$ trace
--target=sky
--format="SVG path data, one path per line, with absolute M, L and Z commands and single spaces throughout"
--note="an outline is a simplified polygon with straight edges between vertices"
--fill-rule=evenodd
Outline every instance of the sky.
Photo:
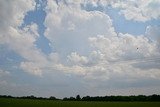
M 45 97 L 53 96 L 60 98 L 74 96 L 78 95 L 85 96 L 126 95 L 142 95 L 160 94 L 160 11 L 160 0 L 0 0 L 0 95 L 25 96 L 31 95 Z

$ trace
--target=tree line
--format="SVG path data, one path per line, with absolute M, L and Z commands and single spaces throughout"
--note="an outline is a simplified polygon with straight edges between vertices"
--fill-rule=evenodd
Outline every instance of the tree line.
M 127 102 L 126 101 L 130 102 L 137 101 L 160 101 L 160 95 L 152 94 L 154 95 L 145 96 L 147 95 L 139 95 L 135 96 L 137 95 L 125 96 L 98 96 L 92 97 L 94 96 L 90 97 L 92 96 L 86 96 L 81 98 L 80 95 L 78 95 L 75 97 L 70 97 L 68 98 L 66 97 L 62 99 L 59 99 L 53 96 L 52 96 L 48 98 L 42 97 L 38 97 L 32 96 L 34 95 L 28 96 L 16 97 L 4 95 L 0 95 L 0 98 L 10 98 L 25 99 L 36 99 L 51 100 L 55 100 L 70 101 L 123 101 Z

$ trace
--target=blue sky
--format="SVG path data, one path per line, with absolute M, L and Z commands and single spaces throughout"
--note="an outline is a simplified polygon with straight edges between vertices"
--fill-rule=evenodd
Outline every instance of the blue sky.
M 159 78 L 160 74 L 160 13 L 160 0 L 150 0 L 145 2 L 142 0 L 139 1 L 135 0 L 129 1 L 131 0 L 107 0 L 109 1 L 101 0 L 50 0 L 49 1 L 43 0 L 29 1 L 31 0 L 2 0 L 0 3 L 0 60 L 0 94 L 19 96 L 29 95 L 42 96 L 48 97 L 52 95 L 59 98 L 74 96 L 78 94 L 82 96 L 91 95 L 91 96 L 102 95 L 117 95 L 158 94 L 160 89 L 160 82 Z

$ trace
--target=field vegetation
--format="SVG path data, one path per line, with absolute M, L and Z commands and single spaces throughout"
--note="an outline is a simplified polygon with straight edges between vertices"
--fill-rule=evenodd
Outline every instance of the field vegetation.
M 108 102 L 92 101 L 70 101 L 54 100 L 37 99 L 26 99 L 4 98 L 0 98 L 0 107 L 160 107 L 160 102 Z

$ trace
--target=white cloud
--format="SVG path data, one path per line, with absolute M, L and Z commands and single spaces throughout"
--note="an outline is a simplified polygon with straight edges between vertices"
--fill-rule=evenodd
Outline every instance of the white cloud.
M 33 65 L 36 66 L 38 62 L 39 63 L 43 63 L 41 62 L 45 63 L 46 61 L 46 56 L 41 52 L 42 51 L 38 49 L 35 44 L 34 44 L 38 36 L 37 30 L 35 26 L 37 25 L 33 24 L 33 25 L 29 25 L 23 29 L 22 30 L 11 27 L 10 28 L 8 32 L 8 35 L 4 38 L 3 39 L 5 40 L 3 40 L 8 46 L 8 48 L 14 51 L 23 58 L 27 61 L 29 61 L 25 63 L 33 62 L 34 63 L 30 64 L 29 65 Z M 23 70 L 27 71 L 31 73 L 33 71 L 29 68 L 28 64 L 27 65 L 26 67 L 22 66 L 24 67 L 20 66 L 24 69 Z M 38 73 L 38 71 L 41 75 L 41 71 L 39 70 L 37 70 L 36 73 Z M 21 65 L 25 65 L 23 63 L 23 61 Z M 35 74 L 34 70 L 33 73 L 34 74 Z
M 6 79 L 10 78 L 11 74 L 9 71 L 4 70 L 0 68 L 0 86 L 7 85 L 8 83 L 8 81 Z
M 160 1 L 158 0 L 146 0 L 148 1 L 144 0 L 123 0 L 125 1 L 121 0 L 116 0 L 118 1 L 113 1 L 115 2 L 111 3 L 114 8 L 118 8 L 120 9 L 120 13 L 124 15 L 127 20 L 141 21 L 143 22 L 153 19 L 159 19 L 160 17 L 159 10 L 160 12 Z
M 41 50 L 36 47 L 35 43 L 39 35 L 37 31 L 39 27 L 33 23 L 22 28 L 19 28 L 23 22 L 23 19 L 27 13 L 29 11 L 33 10 L 35 6 L 35 2 L 28 0 L 25 1 L 0 1 L 0 5 L 2 4 L 0 12 L 1 17 L 0 21 L 2 24 L 0 27 L 0 44 L 7 45 L 10 49 L 14 51 L 24 59 L 20 64 L 20 68 L 26 72 L 30 74 L 36 75 L 42 77 L 49 72 L 49 74 L 55 73 L 54 71 L 64 74 L 70 75 L 77 78 L 76 79 L 80 78 L 81 82 L 85 82 L 84 83 L 89 91 L 101 85 L 103 86 L 120 87 L 121 84 L 126 85 L 131 83 L 135 83 L 139 81 L 152 80 L 159 80 L 160 75 L 159 70 L 160 63 L 159 62 L 160 54 L 157 42 L 159 37 L 159 27 L 147 26 L 145 35 L 135 35 L 119 33 L 119 34 L 116 33 L 112 24 L 112 21 L 108 15 L 98 11 L 90 11 L 82 10 L 80 4 L 85 2 L 80 0 L 76 1 L 71 0 L 67 1 L 61 0 L 62 1 L 49 0 L 45 9 L 46 13 L 46 18 L 44 24 L 46 28 L 45 37 L 49 40 L 54 51 L 49 54 L 44 54 Z M 121 13 L 124 14 L 127 19 L 131 20 L 142 21 L 146 21 L 152 18 L 156 19 L 160 16 L 152 14 L 149 17 L 147 13 L 143 16 L 141 15 L 146 12 L 150 12 L 151 10 L 146 9 L 151 1 L 147 1 L 144 6 L 141 3 L 145 1 L 140 1 L 135 5 L 133 1 L 127 2 L 112 0 L 114 1 L 106 1 L 100 0 L 101 5 L 106 3 L 106 5 L 111 4 L 116 8 L 122 8 Z M 0 70 L 0 76 L 3 77 L 9 72 Z M 95 6 L 97 6 L 98 1 L 87 1 Z M 2 11 L 6 10 L 12 13 L 7 14 Z M 139 8 L 134 8 L 138 5 L 142 6 Z M 148 39 L 154 39 L 154 42 Z M 7 82 L 2 82 L 3 85 Z M 146 66 L 149 67 L 146 70 Z M 17 6 L 16 8 L 13 6 Z M 2 21 L 6 19 L 6 21 Z
M 132 65 L 136 63 L 141 63 L 141 61 L 146 62 L 149 58 L 154 60 L 155 57 L 159 57 L 160 53 L 159 54 L 158 48 L 156 42 L 150 42 L 148 38 L 143 35 L 136 36 L 129 34 L 121 34 L 123 33 L 116 34 L 112 25 L 112 22 L 109 16 L 101 12 L 94 11 L 88 12 L 84 10 L 81 10 L 80 4 L 75 4 L 70 1 L 65 3 L 60 1 L 57 3 L 54 1 L 49 1 L 46 9 L 47 15 L 45 21 L 45 25 L 47 28 L 45 35 L 52 44 L 54 48 L 63 60 L 61 58 L 61 63 L 55 65 L 55 69 L 73 74 L 79 74 L 84 76 L 84 78 L 100 79 L 104 80 L 118 76 L 123 78 L 123 76 L 127 75 L 132 78 L 136 77 L 138 73 L 142 73 L 143 75 L 147 75 L 147 73 L 152 71 L 149 70 L 145 72 L 141 68 L 136 67 Z M 123 2 L 118 1 L 119 4 L 123 6 Z M 159 69 L 154 67 L 153 71 L 156 71 Z M 72 30 L 69 29 L 73 24 L 74 26 Z M 71 63 L 69 64 L 64 62 L 67 60 Z M 113 4 L 117 9 L 118 4 Z M 156 77 L 156 72 L 152 73 Z M 108 3 L 117 3 L 115 1 Z M 141 78 L 140 74 L 138 77 Z M 134 13 L 137 14 L 139 13 Z
M 145 35 L 152 40 L 157 41 L 159 44 L 160 42 L 160 26 L 147 26 L 146 30 Z
M 81 10 L 80 6 L 79 8 L 80 3 L 77 7 L 77 5 L 67 5 L 61 2 L 57 5 L 56 2 L 51 0 L 51 1 L 48 2 L 48 6 L 46 8 L 47 15 L 44 23 L 47 28 L 45 35 L 47 38 L 52 44 L 51 46 L 59 53 L 64 55 L 66 56 L 72 52 L 75 51 L 81 52 L 79 53 L 81 54 L 85 53 L 83 52 L 89 50 L 88 37 L 93 36 L 100 34 L 107 34 L 105 35 L 110 36 L 117 35 L 113 32 L 114 30 L 114 28 L 112 26 L 112 22 L 108 15 L 105 14 L 100 12 L 88 12 L 84 10 Z
M 45 56 L 40 50 L 36 48 L 35 44 L 34 44 L 39 35 L 37 29 L 38 31 L 38 29 L 37 25 L 33 23 L 22 28 L 19 27 L 24 23 L 23 20 L 28 11 L 31 11 L 35 9 L 35 5 L 36 5 L 35 1 L 25 0 L 13 0 L 9 1 L 3 0 L 1 1 L 0 2 L 0 14 L 1 18 L 0 21 L 1 25 L 0 26 L 0 44 L 3 44 L 8 46 L 8 48 L 14 51 L 19 55 L 25 59 L 25 60 L 29 61 L 26 66 L 22 61 L 21 67 L 25 70 L 31 73 L 34 67 L 30 68 L 28 63 L 31 61 L 32 62 L 36 65 L 36 63 L 41 62 L 45 62 L 46 60 Z M 35 70 L 37 71 L 33 71 L 33 74 L 38 74 L 38 71 L 41 75 L 41 71 L 39 70 Z
M 98 36 L 93 38 L 89 38 L 90 42 L 91 42 L 91 46 L 97 49 L 104 55 L 103 59 L 110 60 L 115 60 L 120 58 L 120 59 L 124 57 L 128 58 L 145 57 L 154 55 L 158 54 L 156 48 L 156 44 L 154 43 L 149 43 L 149 41 L 146 37 L 142 36 L 135 37 L 135 36 L 128 34 L 119 34 L 119 36 L 117 37 L 108 38 L 103 36 Z
M 8 1 L 4 0 L 1 0 L 0 3 L 0 18 L 1 16 L 0 23 L 1 23 L 0 28 L 1 33 L 0 35 L 3 36 L 4 36 L 10 26 L 17 28 L 19 26 L 23 23 L 23 19 L 27 13 L 29 11 L 34 9 L 35 3 L 34 1 L 26 0 L 12 0 Z
M 42 71 L 40 67 L 40 65 L 37 61 L 36 63 L 30 62 L 21 62 L 21 63 L 20 67 L 25 71 L 31 74 L 39 76 L 42 76 Z
M 156 63 L 156 58 L 160 58 L 160 54 L 156 42 L 151 42 L 145 37 L 141 35 L 142 36 L 136 36 L 138 37 L 128 34 L 121 34 L 121 33 L 116 37 L 109 38 L 101 35 L 96 37 L 93 37 L 89 38 L 91 46 L 96 50 L 93 51 L 95 54 L 100 53 L 100 56 L 98 57 L 98 60 L 93 60 L 98 62 L 96 66 L 99 66 L 100 68 L 104 68 L 104 71 L 107 72 L 108 76 L 111 78 L 116 77 L 114 76 L 119 76 L 124 75 L 122 76 L 128 75 L 130 78 L 135 77 L 139 78 L 142 75 L 139 75 L 139 73 L 143 75 L 144 79 L 145 77 L 147 78 L 148 73 L 150 73 L 156 77 L 159 78 L 156 76 L 159 69 L 159 68 L 155 67 L 157 68 L 151 70 L 147 69 L 140 69 L 133 66 L 133 64 L 135 64 L 137 63 L 142 65 L 146 63 L 150 63 L 147 61 L 155 61 Z M 100 72 L 100 70 L 97 70 L 97 72 Z M 99 58 L 99 57 L 103 57 L 101 58 Z M 94 68 L 93 65 L 92 68 Z M 150 66 L 152 69 L 151 65 Z M 114 74 L 117 73 L 119 74 Z
M 92 48 L 94 48 L 94 51 L 89 54 L 88 58 L 86 57 L 81 58 L 77 53 L 73 53 L 68 57 L 71 61 L 75 62 L 80 61 L 84 58 L 88 59 L 87 64 L 83 65 L 84 66 L 78 65 L 77 67 L 79 66 L 83 72 L 82 75 L 87 79 L 91 79 L 106 80 L 111 79 L 116 77 L 122 79 L 127 75 L 127 77 L 130 77 L 125 81 L 132 80 L 133 80 L 145 78 L 153 78 L 158 79 L 159 73 L 159 68 L 152 65 L 150 65 L 150 69 L 144 69 L 142 65 L 141 67 L 143 68 L 135 67 L 134 64 L 136 64 L 143 65 L 150 62 L 147 61 L 151 61 L 155 62 L 157 57 L 158 59 L 160 55 L 158 48 L 155 42 L 150 42 L 147 38 L 142 35 L 137 37 L 129 34 L 119 34 L 119 36 L 115 37 L 110 37 L 99 35 L 97 37 L 93 37 L 89 38 Z M 73 64 L 70 68 L 71 68 L 77 64 L 78 63 L 73 63 Z M 72 71 L 73 70 L 66 70 L 69 69 L 68 67 L 64 70 L 68 71 Z M 76 69 L 73 71 L 75 74 L 76 70 Z M 77 70 L 78 71 L 77 73 L 82 73 Z
M 136 37 L 132 35 L 128 34 L 124 34 L 120 33 L 118 37 L 112 25 L 112 22 L 109 16 L 101 12 L 88 12 L 81 9 L 79 2 L 75 3 L 75 2 L 70 1 L 68 5 L 64 2 L 48 1 L 46 9 L 47 15 L 44 23 L 47 28 L 45 35 L 52 44 L 51 46 L 56 49 L 56 53 L 52 53 L 48 56 L 42 53 L 34 44 L 39 35 L 38 34 L 37 29 L 38 29 L 36 24 L 32 24 L 27 26 L 22 29 L 16 28 L 23 23 L 23 19 L 20 23 L 13 25 L 5 25 L 8 26 L 4 29 L 8 30 L 7 37 L 1 34 L 2 42 L 8 44 L 10 48 L 16 52 L 23 57 L 26 61 L 21 62 L 20 67 L 24 70 L 32 74 L 41 76 L 44 70 L 49 70 L 53 69 L 55 70 L 83 75 L 87 78 L 104 78 L 108 79 L 115 72 L 122 73 L 123 76 L 125 71 L 129 70 L 134 71 L 138 69 L 132 66 L 133 62 L 138 63 L 139 59 L 150 58 L 159 56 L 159 53 L 156 42 L 150 42 L 147 38 L 142 35 Z M 26 6 L 26 10 L 19 13 L 24 18 L 23 14 L 27 12 Z M 151 32 L 148 27 L 146 32 Z M 67 65 L 67 59 L 71 63 Z M 33 3 L 29 1 L 32 5 L 31 4 L 33 10 Z M 29 10 L 28 11 L 32 9 L 28 6 Z M 15 18 L 16 21 L 20 18 Z M 129 64 L 126 67 L 126 62 Z M 83 56 L 80 55 L 83 54 Z
M 159 14 L 160 8 L 160 1 L 158 0 L 146 0 L 148 1 L 144 0 L 88 0 L 86 1 L 81 2 L 85 7 L 86 9 L 88 4 L 89 7 L 91 5 L 93 7 L 98 7 L 98 6 L 104 9 L 108 6 L 113 6 L 111 7 L 116 8 L 120 10 L 120 14 L 124 15 L 124 17 L 128 20 L 141 21 L 143 22 L 154 19 L 159 19 L 160 17 L 160 12 Z
M 55 63 L 59 63 L 60 61 L 59 54 L 57 53 L 50 53 L 48 57 L 50 58 L 48 58 L 51 62 Z
M 62 64 L 55 64 L 53 65 L 52 66 L 53 71 L 54 70 L 58 70 L 58 71 L 68 74 L 70 74 L 73 75 L 71 74 L 75 75 L 84 76 L 86 73 L 86 69 L 84 67 L 76 65 L 68 66 L 66 66 Z
M 111 79 L 111 80 L 116 77 L 122 79 L 127 76 L 128 78 L 124 81 L 136 81 L 143 78 L 149 78 L 158 79 L 159 75 L 159 68 L 155 67 L 154 69 L 150 65 L 151 69 L 145 69 L 133 66 L 133 64 L 141 63 L 142 65 L 149 62 L 146 61 L 151 61 L 149 60 L 155 61 L 155 57 L 159 57 L 160 53 L 158 53 L 157 48 L 155 43 L 150 43 L 146 37 L 142 36 L 135 37 L 135 36 L 127 34 L 121 34 L 117 37 L 115 37 L 109 38 L 111 37 L 99 36 L 90 38 L 89 37 L 91 46 L 94 48 L 94 52 L 93 50 L 88 57 L 86 56 L 81 56 L 76 53 L 71 53 L 71 55 L 67 57 L 72 63 L 72 65 L 68 65 L 58 64 L 53 67 L 56 70 L 62 71 L 66 73 L 79 75 L 83 75 L 84 79 L 89 80 L 95 79 L 99 81 L 99 80 L 103 80 L 105 81 Z M 83 64 L 85 61 L 85 64 L 81 65 L 83 61 Z
M 70 61 L 74 64 L 81 64 L 79 65 L 83 64 L 87 64 L 88 63 L 88 59 L 86 57 L 78 55 L 76 52 L 72 52 L 74 53 L 71 53 L 71 55 L 67 56 L 69 60 Z
M 10 72 L 0 69 L 0 77 L 4 77 L 10 75 Z

